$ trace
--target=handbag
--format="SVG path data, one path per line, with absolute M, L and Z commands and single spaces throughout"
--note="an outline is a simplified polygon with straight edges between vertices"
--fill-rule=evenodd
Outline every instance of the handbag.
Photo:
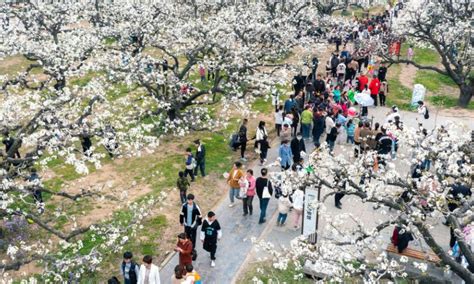
M 263 188 L 262 199 L 265 198 L 271 198 L 271 194 L 269 192 L 269 187 L 268 189 L 269 184 L 269 180 L 267 180 L 267 185 Z

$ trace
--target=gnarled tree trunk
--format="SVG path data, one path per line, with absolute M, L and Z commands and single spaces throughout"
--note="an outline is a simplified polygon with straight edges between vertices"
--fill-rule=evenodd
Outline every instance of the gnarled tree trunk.
M 460 90 L 460 95 L 458 101 L 458 106 L 462 107 L 463 108 L 467 108 L 470 101 L 473 95 L 474 89 L 473 85 L 466 84 L 459 86 Z

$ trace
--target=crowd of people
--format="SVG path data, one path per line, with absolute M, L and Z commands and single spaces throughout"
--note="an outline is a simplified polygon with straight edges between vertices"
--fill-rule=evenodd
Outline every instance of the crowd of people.
M 281 105 L 275 105 L 274 122 L 277 139 L 280 143 L 278 147 L 278 160 L 282 171 L 302 171 L 305 157 L 311 142 L 317 149 L 327 144 L 327 152 L 334 153 L 336 144 L 353 145 L 353 156 L 372 155 L 370 167 L 375 170 L 389 159 L 395 160 L 397 156 L 398 144 L 397 130 L 403 130 L 402 117 L 396 105 L 392 105 L 383 121 L 376 122 L 369 115 L 369 107 L 386 106 L 387 97 L 390 96 L 387 78 L 387 68 L 360 39 L 369 39 L 387 31 L 389 18 L 389 14 L 384 14 L 361 20 L 356 18 L 350 26 L 337 26 L 331 31 L 330 40 L 335 43 L 336 47 L 326 65 L 326 73 L 315 74 L 316 68 L 307 76 L 297 75 L 293 82 L 294 93 Z M 232 137 L 230 145 L 234 151 L 240 150 L 240 161 L 236 161 L 229 172 L 224 174 L 228 185 L 229 207 L 234 207 L 239 199 L 242 203 L 242 217 L 249 218 L 254 214 L 253 199 L 257 196 L 259 209 L 258 224 L 266 223 L 268 204 L 273 197 L 277 200 L 277 226 L 285 226 L 289 213 L 293 212 L 292 228 L 301 228 L 305 194 L 304 189 L 297 189 L 293 192 L 282 192 L 277 184 L 273 184 L 269 177 L 269 170 L 266 166 L 268 151 L 270 147 L 269 132 L 265 121 L 259 121 L 253 138 L 248 137 L 248 119 L 244 118 L 238 130 Z M 206 148 L 200 140 L 195 140 L 196 150 L 194 154 L 191 148 L 186 149 L 184 170 L 179 172 L 177 183 L 181 204 L 179 220 L 184 232 L 178 233 L 175 251 L 179 254 L 179 263 L 175 268 L 171 283 L 201 283 L 200 277 L 193 266 L 193 261 L 197 259 L 196 242 L 198 235 L 204 249 L 210 253 L 210 266 L 215 267 L 218 241 L 222 238 L 222 229 L 213 211 L 209 211 L 204 219 L 200 206 L 196 203 L 194 194 L 188 194 L 188 190 L 200 173 L 202 177 L 206 177 L 205 166 Z M 131 252 L 125 252 L 120 270 L 126 283 L 160 283 L 158 268 L 152 262 L 151 256 L 145 256 L 141 266 L 135 263 Z M 246 154 L 248 142 L 254 140 L 253 146 L 260 162 L 259 178 L 255 176 L 253 168 L 245 168 L 244 164 L 248 158 Z M 404 235 L 397 226 L 392 237 L 394 244 L 404 248 L 408 245 L 412 235 Z M 416 179 L 422 170 L 429 170 L 430 160 L 426 159 L 413 169 L 412 178 Z M 429 118 L 428 109 L 421 100 L 418 104 L 418 111 L 425 120 Z M 342 209 L 341 200 L 345 194 L 337 193 L 334 197 L 335 207 Z M 202 81 L 206 80 L 206 70 L 201 64 L 198 70 Z M 413 50 L 410 46 L 407 56 L 410 60 L 413 56 Z M 390 46 L 396 56 L 400 48 Z M 364 183 L 363 176 L 360 183 Z

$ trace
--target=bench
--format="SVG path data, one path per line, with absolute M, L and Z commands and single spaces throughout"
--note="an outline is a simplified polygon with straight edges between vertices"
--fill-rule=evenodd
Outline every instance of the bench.
M 438 264 L 439 264 L 441 260 L 440 259 L 436 254 L 432 253 L 428 253 L 409 248 L 409 247 L 405 248 L 401 253 L 399 253 L 397 248 L 393 244 L 389 244 L 386 250 L 388 252 L 413 258 L 432 262 Z

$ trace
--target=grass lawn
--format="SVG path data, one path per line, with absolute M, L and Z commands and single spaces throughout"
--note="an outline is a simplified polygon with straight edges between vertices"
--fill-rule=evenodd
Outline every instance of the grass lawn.
M 413 47 L 414 51 L 414 56 L 413 58 L 416 63 L 423 65 L 437 65 L 440 61 L 440 57 L 438 53 L 434 50 L 433 49 L 425 48 Z M 406 59 L 407 53 L 407 51 L 410 45 L 409 43 L 403 43 L 401 49 L 400 55 L 401 59 Z
M 400 109 L 407 110 L 412 109 L 411 104 L 412 91 L 406 87 L 401 84 L 399 80 L 399 76 L 401 69 L 399 65 L 393 65 L 389 68 L 388 75 L 388 84 L 389 92 L 386 101 L 387 106 L 397 105 Z
M 414 82 L 420 84 L 424 85 L 428 90 L 435 93 L 441 90 L 443 86 L 457 87 L 457 86 L 453 80 L 449 77 L 438 73 L 434 71 L 426 70 L 417 70 L 417 71 Z

